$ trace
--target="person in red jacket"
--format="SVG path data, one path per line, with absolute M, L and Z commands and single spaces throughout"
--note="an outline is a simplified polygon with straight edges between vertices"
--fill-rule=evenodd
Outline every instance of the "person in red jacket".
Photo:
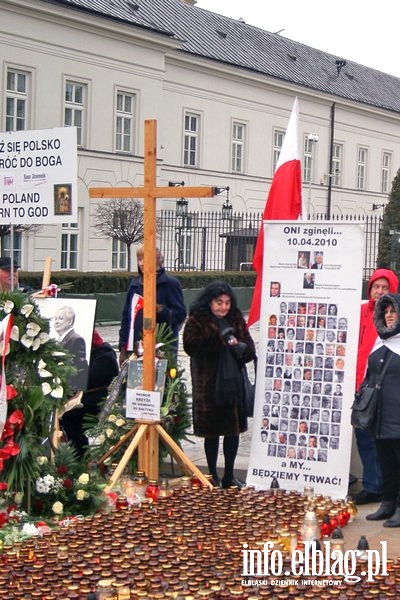
M 394 272 L 388 269 L 377 269 L 370 278 L 368 285 L 368 300 L 361 307 L 358 351 L 356 373 L 356 390 L 358 390 L 365 376 L 368 359 L 378 335 L 373 320 L 373 315 L 376 302 L 384 294 L 397 292 L 398 286 L 398 279 Z M 363 465 L 363 486 L 361 491 L 352 497 L 356 504 L 365 504 L 381 501 L 382 479 L 374 438 L 366 431 L 356 429 L 355 433 L 358 451 Z

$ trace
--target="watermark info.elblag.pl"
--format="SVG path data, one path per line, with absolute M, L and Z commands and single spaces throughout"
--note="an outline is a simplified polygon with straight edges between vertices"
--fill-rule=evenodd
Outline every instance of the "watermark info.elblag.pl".
M 322 587 L 339 585 L 341 582 L 340 578 L 347 583 L 357 583 L 363 579 L 367 582 L 373 582 L 376 576 L 388 576 L 387 567 L 387 541 L 381 541 L 381 550 L 348 550 L 332 549 L 330 541 L 323 542 L 321 549 L 317 548 L 315 542 L 306 541 L 303 549 L 296 549 L 292 552 L 289 564 L 281 550 L 274 549 L 273 542 L 265 542 L 262 549 L 249 549 L 248 544 L 242 544 L 242 586 L 264 586 L 318 585 Z M 360 560 L 361 556 L 363 570 L 360 571 Z

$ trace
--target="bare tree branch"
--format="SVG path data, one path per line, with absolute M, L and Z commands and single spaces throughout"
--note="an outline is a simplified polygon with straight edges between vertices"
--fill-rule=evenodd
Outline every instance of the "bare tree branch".
M 135 199 L 123 198 L 118 198 L 105 201 L 98 204 L 96 209 L 95 218 L 96 235 L 103 237 L 107 237 L 118 240 L 125 244 L 127 248 L 128 260 L 127 268 L 131 271 L 130 258 L 130 248 L 133 244 L 138 243 L 143 241 L 144 233 L 144 216 L 143 201 Z
M 38 224 L 31 224 L 27 225 L 14 225 L 14 232 L 20 233 L 35 234 L 40 230 L 42 226 Z M 5 225 L 0 225 L 0 239 L 10 234 L 11 228 L 12 226 L 9 224 Z

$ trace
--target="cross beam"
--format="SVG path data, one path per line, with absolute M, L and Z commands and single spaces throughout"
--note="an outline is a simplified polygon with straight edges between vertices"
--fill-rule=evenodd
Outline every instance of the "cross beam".
M 156 295 L 156 198 L 173 198 L 214 197 L 216 191 L 214 187 L 199 186 L 193 187 L 182 187 L 178 188 L 167 186 L 158 187 L 156 183 L 156 174 L 157 122 L 153 120 L 145 120 L 144 177 L 144 187 L 90 188 L 89 193 L 90 198 L 144 198 L 144 252 L 145 256 L 143 289 L 144 293 L 143 324 L 144 365 L 143 374 L 143 390 L 154 390 L 155 358 Z

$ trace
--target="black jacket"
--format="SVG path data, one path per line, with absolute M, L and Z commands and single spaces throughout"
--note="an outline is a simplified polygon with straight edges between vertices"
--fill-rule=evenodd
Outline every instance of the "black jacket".
M 168 275 L 163 268 L 157 273 L 156 284 L 156 303 L 164 308 L 156 313 L 156 319 L 157 323 L 167 323 L 170 327 L 176 339 L 179 334 L 179 329 L 186 316 L 186 312 L 181 285 L 177 279 Z M 124 306 L 119 334 L 119 349 L 126 348 L 128 340 L 131 321 L 131 302 L 135 293 L 139 295 L 143 296 L 143 278 L 139 275 L 132 279 Z M 134 324 L 134 337 L 135 341 L 142 339 L 143 321 L 143 310 L 139 309 Z
M 383 380 L 380 395 L 377 418 L 373 431 L 375 437 L 383 439 L 400 439 L 400 401 L 399 397 L 400 381 L 400 357 L 398 353 L 391 350 L 389 346 L 398 339 L 400 349 L 400 317 L 392 328 L 385 327 L 384 310 L 389 303 L 393 303 L 400 316 L 400 294 L 387 294 L 379 299 L 376 304 L 374 314 L 374 322 L 379 336 L 384 344 L 370 354 L 368 361 L 367 381 L 372 385 L 376 382 L 390 355 L 391 359 Z

